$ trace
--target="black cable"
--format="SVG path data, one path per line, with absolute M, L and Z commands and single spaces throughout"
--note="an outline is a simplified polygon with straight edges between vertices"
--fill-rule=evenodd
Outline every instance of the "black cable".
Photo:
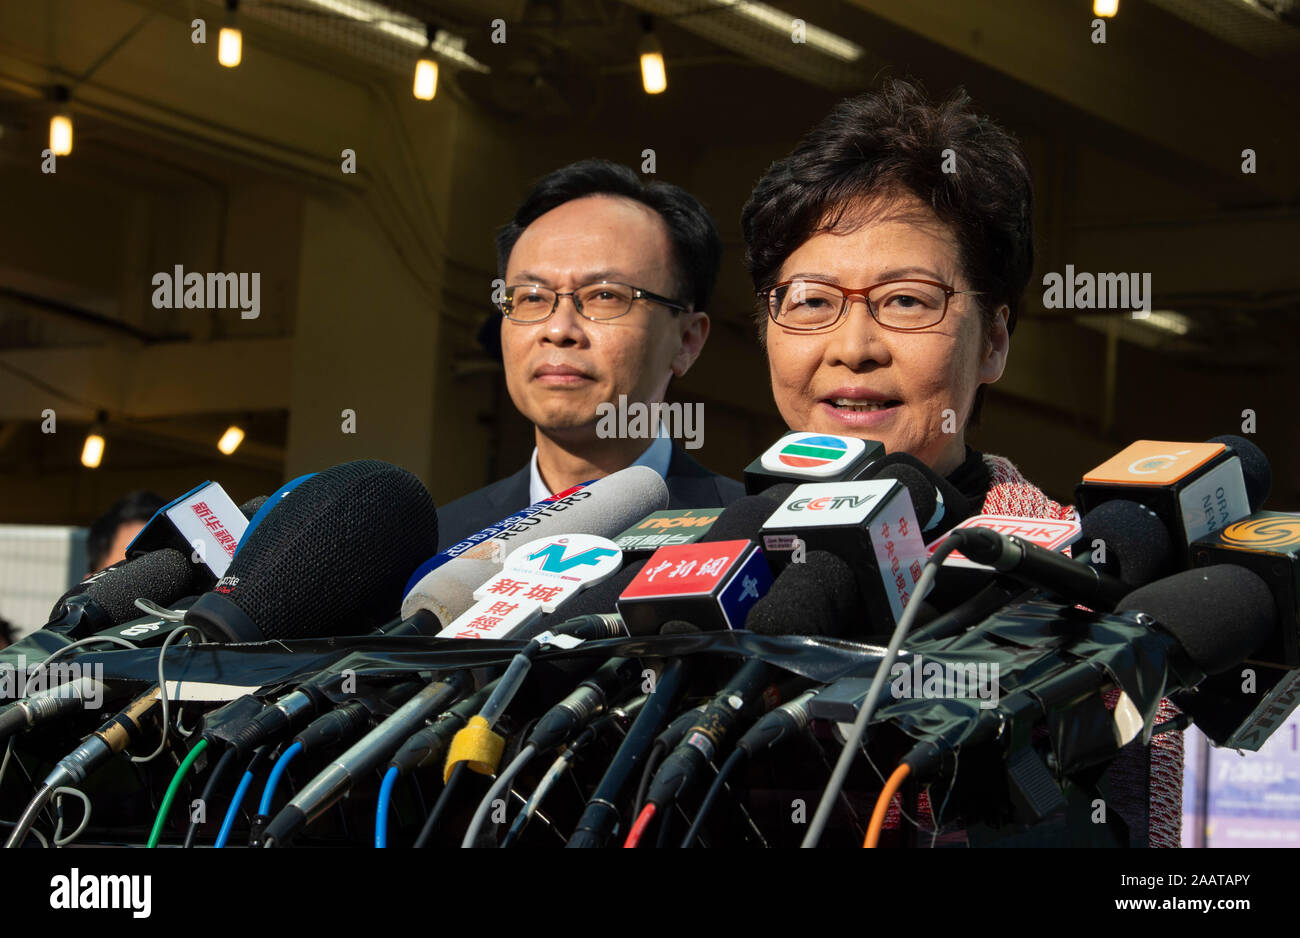
M 421 787 L 418 780 L 416 772 L 412 771 L 407 776 L 415 793 L 415 800 L 418 811 L 417 817 L 427 817 L 428 810 Z
M 659 828 L 656 844 L 656 849 L 666 849 L 669 843 L 669 835 L 672 810 L 676 803 L 676 797 L 671 802 L 661 805 L 656 812 Z
M 461 779 L 469 769 L 467 761 L 460 761 L 454 768 L 445 786 L 421 830 L 414 844 L 416 848 L 426 847 L 431 837 L 432 833 L 451 800 L 451 796 Z
M 725 780 L 730 773 L 743 759 L 747 753 L 743 748 L 736 748 L 723 764 L 706 795 L 686 836 L 680 844 L 681 849 L 691 847 L 702 827 L 704 819 L 713 806 L 724 787 Z
M 232 746 L 226 750 L 213 769 L 200 795 L 200 800 L 203 806 L 204 816 L 217 793 L 218 789 L 229 769 L 234 765 L 237 753 Z M 183 844 L 183 848 L 191 848 L 193 844 L 201 824 L 198 820 L 191 820 L 187 830 Z
M 646 796 L 655 771 L 665 755 L 668 746 L 662 740 L 656 739 L 647 758 L 639 784 L 633 806 L 632 817 L 638 818 L 643 808 Z

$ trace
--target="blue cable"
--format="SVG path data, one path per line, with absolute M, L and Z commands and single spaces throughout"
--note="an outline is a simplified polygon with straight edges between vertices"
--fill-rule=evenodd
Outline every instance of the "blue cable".
M 383 779 L 379 793 L 376 815 L 375 832 L 375 848 L 387 848 L 387 824 L 392 793 L 395 784 L 400 775 L 400 769 L 396 766 L 390 766 Z
M 226 844 L 232 828 L 254 776 L 253 772 L 250 767 L 243 775 L 230 804 L 214 844 L 214 848 L 223 848 Z
M 281 755 L 272 768 L 263 791 L 258 813 L 262 816 L 269 816 L 271 811 L 274 793 L 280 779 L 284 774 L 290 761 L 298 754 L 304 750 L 301 742 L 293 742 Z

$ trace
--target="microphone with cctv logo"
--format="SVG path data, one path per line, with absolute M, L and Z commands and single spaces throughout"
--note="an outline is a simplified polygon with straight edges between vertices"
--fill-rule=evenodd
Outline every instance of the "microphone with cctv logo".
M 763 525 L 760 534 L 765 554 L 778 576 L 789 565 L 806 562 L 816 551 L 832 554 L 848 565 L 857 579 L 865 629 L 871 634 L 890 633 L 912 596 L 928 554 L 907 488 L 895 478 L 801 485 L 795 488 Z

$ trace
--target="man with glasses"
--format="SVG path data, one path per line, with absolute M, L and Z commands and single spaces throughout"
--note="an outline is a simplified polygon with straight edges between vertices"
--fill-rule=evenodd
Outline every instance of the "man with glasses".
M 721 243 L 711 216 L 695 198 L 678 187 L 659 182 L 644 184 L 632 169 L 602 160 L 585 160 L 552 172 L 535 186 L 497 237 L 498 268 L 505 285 L 499 293 L 501 347 L 508 390 L 516 407 L 535 425 L 535 448 L 529 463 L 513 475 L 469 494 L 439 509 L 440 541 L 445 547 L 548 495 L 636 464 L 650 466 L 666 479 L 672 508 L 722 507 L 743 494 L 741 484 L 706 470 L 662 432 L 652 438 L 601 434 L 599 405 L 663 403 L 669 381 L 686 373 L 698 358 L 710 331 L 706 310 L 720 264 Z

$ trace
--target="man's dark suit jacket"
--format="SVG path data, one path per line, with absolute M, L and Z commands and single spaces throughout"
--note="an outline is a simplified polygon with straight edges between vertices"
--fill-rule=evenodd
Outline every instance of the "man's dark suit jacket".
M 530 504 L 530 462 L 512 476 L 479 489 L 438 508 L 439 546 L 444 549 L 454 544 Z M 668 509 L 682 509 L 725 506 L 745 494 L 741 483 L 709 471 L 674 443 L 665 481 L 669 492 Z

